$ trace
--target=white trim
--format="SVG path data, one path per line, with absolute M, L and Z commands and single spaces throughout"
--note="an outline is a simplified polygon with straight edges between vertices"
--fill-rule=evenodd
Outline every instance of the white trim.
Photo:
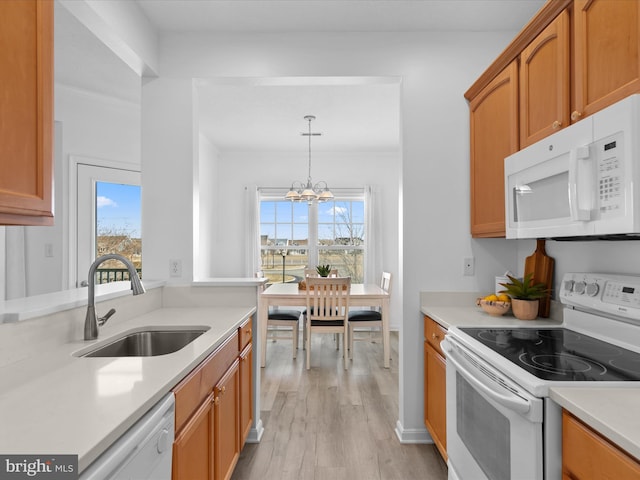
M 400 420 L 398 420 L 396 424 L 395 432 L 397 437 L 401 443 L 406 444 L 433 444 L 433 441 L 426 428 L 414 429 L 404 429 Z

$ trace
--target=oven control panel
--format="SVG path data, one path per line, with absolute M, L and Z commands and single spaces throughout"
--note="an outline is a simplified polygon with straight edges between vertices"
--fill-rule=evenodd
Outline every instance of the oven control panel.
M 640 320 L 640 277 L 623 275 L 587 273 L 566 273 L 563 278 L 559 294 L 560 301 L 565 304 L 597 313 L 608 314 L 633 320 Z

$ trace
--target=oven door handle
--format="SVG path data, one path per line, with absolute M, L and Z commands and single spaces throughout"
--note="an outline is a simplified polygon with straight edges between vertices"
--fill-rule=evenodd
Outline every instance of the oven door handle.
M 447 362 L 451 362 L 458 372 L 471 384 L 486 395 L 501 405 L 520 414 L 525 414 L 529 412 L 531 408 L 530 402 L 515 394 L 505 395 L 491 388 L 486 384 L 477 378 L 470 371 L 464 364 L 468 364 L 465 360 L 456 356 L 456 352 L 446 338 L 440 344 L 442 349 L 447 355 Z M 478 372 L 481 376 L 485 377 L 484 373 Z M 492 382 L 496 386 L 500 387 L 499 384 Z M 509 390 L 501 389 L 507 392 Z

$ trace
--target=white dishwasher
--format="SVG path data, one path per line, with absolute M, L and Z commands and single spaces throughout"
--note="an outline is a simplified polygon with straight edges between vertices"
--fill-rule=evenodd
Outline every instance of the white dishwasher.
M 146 479 L 155 480 L 171 480 L 172 448 L 174 437 L 175 399 L 172 392 L 161 400 L 86 469 L 80 475 L 79 480 L 142 480 Z

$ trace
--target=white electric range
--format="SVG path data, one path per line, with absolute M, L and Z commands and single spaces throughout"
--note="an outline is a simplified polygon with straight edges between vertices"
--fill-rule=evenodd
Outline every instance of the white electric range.
M 512 479 L 561 480 L 561 408 L 549 398 L 549 387 L 554 386 L 568 386 L 637 387 L 640 383 L 640 277 L 589 273 L 572 273 L 564 275 L 558 296 L 565 307 L 563 325 L 553 328 L 525 327 L 518 328 L 489 327 L 477 328 L 451 327 L 441 346 L 447 357 L 447 447 L 450 480 L 505 480 Z

